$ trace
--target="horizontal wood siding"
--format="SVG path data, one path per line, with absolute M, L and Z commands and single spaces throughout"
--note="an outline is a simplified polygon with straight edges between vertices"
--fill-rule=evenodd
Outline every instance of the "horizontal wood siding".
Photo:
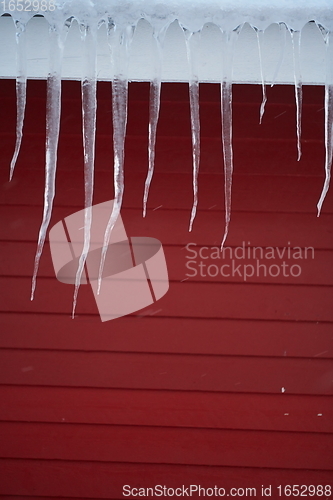
M 219 246 L 224 229 L 224 186 L 218 85 L 200 85 L 202 152 L 199 181 L 199 207 L 192 233 L 187 232 L 192 202 L 190 118 L 187 85 L 163 84 L 155 172 L 150 193 L 147 217 L 142 219 L 142 198 L 147 166 L 148 84 L 131 83 L 125 167 L 125 191 L 122 215 L 128 235 L 160 238 L 165 252 L 170 281 L 170 291 L 155 304 L 126 317 L 101 323 L 90 286 L 81 286 L 75 321 L 70 318 L 74 288 L 55 280 L 48 241 L 42 257 L 34 302 L 30 301 L 31 277 L 43 202 L 45 123 L 45 81 L 29 81 L 25 134 L 13 182 L 8 182 L 9 165 L 15 142 L 15 82 L 0 80 L 0 166 L 0 253 L 0 499 L 8 500 L 121 499 L 125 483 L 135 487 L 198 485 L 205 487 L 255 487 L 260 498 L 262 485 L 273 485 L 273 498 L 278 498 L 276 485 L 297 484 L 332 485 L 333 469 L 333 326 L 333 196 L 329 191 L 320 219 L 315 215 L 324 177 L 324 141 L 323 88 L 304 87 L 302 159 L 297 162 L 293 87 L 270 87 L 263 124 L 259 126 L 260 86 L 234 86 L 234 158 L 235 166 L 231 224 L 227 244 L 234 252 L 237 247 L 315 248 L 300 260 L 284 254 L 286 263 L 302 266 L 300 276 L 253 276 L 244 281 L 243 276 L 189 276 L 190 242 L 208 265 L 232 265 L 232 258 L 213 260 L 209 247 Z M 63 104 L 56 197 L 51 225 L 83 207 L 83 163 L 79 82 L 63 82 Z M 95 204 L 113 198 L 111 85 L 99 82 L 96 152 Z M 247 255 L 236 264 L 252 265 L 256 259 Z M 280 265 L 281 258 L 265 259 L 266 265 Z

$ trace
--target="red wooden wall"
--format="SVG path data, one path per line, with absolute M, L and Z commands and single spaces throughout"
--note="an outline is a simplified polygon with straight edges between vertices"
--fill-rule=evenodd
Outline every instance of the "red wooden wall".
M 45 123 L 45 82 L 29 82 L 27 112 L 22 148 L 13 182 L 8 182 L 9 165 L 15 142 L 15 82 L 0 81 L 1 242 L 0 427 L 0 494 L 2 499 L 121 499 L 123 484 L 135 487 L 198 485 L 205 487 L 256 487 L 259 498 L 261 485 L 273 485 L 272 498 L 278 498 L 276 485 L 332 485 L 333 453 L 333 364 L 332 294 L 333 274 L 333 195 L 329 192 L 321 217 L 316 218 L 316 205 L 323 183 L 324 147 L 323 88 L 304 87 L 302 161 L 296 162 L 295 109 L 292 86 L 267 89 L 269 98 L 263 124 L 259 126 L 260 86 L 234 86 L 234 155 L 235 167 L 232 220 L 227 245 L 234 248 L 250 241 L 250 246 L 315 247 L 315 257 L 292 262 L 302 266 L 300 277 L 254 277 L 244 282 L 241 278 L 201 277 L 186 279 L 189 252 L 183 247 L 190 242 L 209 247 L 219 245 L 224 229 L 224 204 L 220 122 L 219 89 L 216 85 L 201 85 L 202 153 L 198 215 L 192 233 L 187 232 L 192 200 L 190 123 L 187 85 L 164 83 L 157 143 L 156 164 L 146 220 L 142 218 L 142 194 L 147 165 L 148 84 L 131 84 L 126 152 L 125 200 L 122 215 L 129 235 L 155 237 L 163 242 L 170 278 L 170 291 L 156 304 L 127 317 L 101 324 L 90 287 L 81 287 L 76 320 L 70 320 L 73 288 L 56 281 L 47 244 L 42 258 L 35 300 L 30 302 L 31 277 L 43 202 Z M 64 82 L 56 200 L 51 225 L 83 207 L 83 165 L 79 82 Z M 97 127 L 95 204 L 113 198 L 110 84 L 100 82 Z

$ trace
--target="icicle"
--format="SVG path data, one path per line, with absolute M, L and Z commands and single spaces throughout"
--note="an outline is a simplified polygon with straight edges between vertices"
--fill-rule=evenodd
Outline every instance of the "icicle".
M 90 237 L 92 218 L 93 188 L 94 184 L 95 137 L 96 133 L 96 113 L 97 109 L 96 90 L 96 32 L 89 26 L 84 26 L 82 33 L 82 38 L 84 45 L 84 67 L 83 76 L 81 82 L 83 130 L 84 166 L 85 198 L 84 239 L 84 243 L 76 275 L 73 303 L 72 318 L 74 318 L 79 288 L 84 267 L 90 246 Z
M 295 92 L 296 107 L 297 137 L 297 144 L 298 156 L 297 160 L 299 161 L 301 157 L 301 128 L 302 106 L 302 82 L 300 64 L 301 35 L 301 32 L 290 29 L 293 51 L 294 74 Z
M 128 62 L 129 54 L 128 49 L 133 33 L 132 27 L 128 26 L 125 30 L 119 33 L 117 28 L 111 23 L 108 29 L 108 38 L 114 70 L 114 75 L 112 85 L 113 134 L 114 162 L 114 202 L 112 211 L 105 232 L 98 278 L 98 293 L 100 292 L 103 270 L 110 237 L 113 228 L 120 213 L 124 189 L 124 148 L 127 120 L 128 92 Z
M 150 85 L 149 119 L 148 140 L 148 170 L 144 188 L 143 209 L 143 217 L 146 217 L 147 203 L 150 186 L 152 180 L 154 169 L 155 156 L 156 134 L 157 127 L 159 115 L 160 103 L 161 81 L 160 77 L 153 80 Z
M 27 74 L 26 62 L 27 58 L 26 51 L 26 36 L 25 25 L 18 21 L 16 21 L 17 62 L 16 92 L 17 119 L 16 128 L 16 141 L 14 153 L 10 165 L 10 174 L 9 179 L 11 182 L 22 141 L 22 135 L 25 112 L 26 102 Z
M 327 32 L 325 36 L 326 50 L 326 70 L 325 93 L 325 153 L 326 151 L 325 160 L 325 180 L 320 199 L 317 205 L 318 211 L 318 215 L 319 217 L 324 200 L 329 188 L 330 183 L 333 149 L 333 36 L 331 32 Z
M 287 29 L 285 24 L 280 22 L 279 26 L 280 40 L 281 38 L 280 54 L 279 58 L 272 81 L 271 86 L 272 88 L 275 84 L 276 80 L 284 59 L 286 46 L 286 37 Z
M 154 49 L 154 70 L 155 76 L 150 85 L 149 121 L 148 136 L 148 170 L 144 188 L 143 207 L 143 217 L 147 216 L 146 215 L 148 195 L 154 171 L 156 137 L 156 135 L 158 121 L 159 117 L 160 105 L 161 83 L 161 70 L 162 54 L 161 37 L 154 33 L 154 38 L 156 42 Z
M 189 231 L 191 231 L 196 214 L 198 201 L 198 178 L 200 159 L 200 126 L 199 103 L 199 83 L 197 57 L 199 52 L 201 32 L 192 33 L 184 30 L 185 31 L 187 55 L 189 66 L 190 77 L 189 80 L 189 92 L 190 102 L 191 124 L 192 146 L 193 170 L 193 203 L 190 220 Z
M 237 39 L 240 28 L 238 28 L 230 33 L 222 33 L 225 37 L 225 53 L 223 59 L 223 75 L 221 85 L 221 107 L 222 129 L 222 136 L 225 182 L 225 230 L 221 246 L 221 251 L 227 238 L 230 220 L 231 212 L 232 177 L 233 173 L 233 160 L 232 137 L 232 67 L 234 43 Z
M 50 36 L 50 68 L 47 80 L 46 126 L 46 152 L 45 175 L 44 203 L 43 218 L 39 233 L 37 249 L 35 259 L 33 276 L 32 281 L 31 300 L 33 300 L 36 286 L 36 280 L 40 259 L 45 241 L 47 231 L 51 217 L 54 197 L 55 193 L 55 183 L 57 160 L 57 151 L 60 125 L 61 103 L 61 66 L 65 39 L 71 22 L 65 24 L 62 37 L 58 32 L 54 26 L 50 26 L 49 32 Z
M 263 72 L 262 55 L 262 49 L 264 38 L 264 32 L 259 30 L 256 28 L 254 28 L 256 33 L 257 39 L 259 58 L 260 67 L 260 71 L 262 86 L 262 102 L 260 108 L 260 118 L 259 123 L 261 124 L 265 109 L 265 106 L 267 101 L 266 88 L 264 76 Z

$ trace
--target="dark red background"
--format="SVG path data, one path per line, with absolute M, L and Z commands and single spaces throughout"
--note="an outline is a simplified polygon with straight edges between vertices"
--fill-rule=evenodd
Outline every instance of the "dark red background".
M 232 220 L 227 245 L 235 247 L 245 241 L 254 246 L 314 246 L 315 260 L 303 260 L 300 278 L 253 279 L 245 283 L 235 278 L 186 279 L 186 243 L 210 246 L 219 245 L 224 231 L 224 205 L 219 92 L 218 85 L 201 85 L 202 157 L 199 184 L 199 209 L 192 233 L 188 233 L 192 196 L 190 122 L 187 84 L 164 84 L 157 143 L 156 164 L 146 220 L 142 218 L 142 195 L 147 166 L 148 84 L 131 84 L 126 155 L 123 219 L 129 235 L 155 237 L 163 242 L 170 278 L 170 291 L 157 303 L 127 317 L 101 324 L 90 287 L 81 287 L 76 320 L 70 320 L 73 288 L 59 283 L 54 276 L 48 243 L 42 257 L 35 300 L 30 303 L 30 285 L 43 201 L 45 125 L 45 81 L 30 81 L 22 149 L 13 181 L 8 183 L 9 166 L 15 142 L 15 82 L 0 81 L 1 224 L 0 447 L 0 494 L 3 499 L 121 499 L 123 484 L 139 487 L 190 485 L 236 487 L 288 484 L 332 484 L 333 452 L 332 358 L 333 198 L 329 191 L 320 219 L 316 217 L 316 205 L 323 185 L 324 145 L 323 88 L 304 87 L 302 161 L 297 162 L 293 87 L 287 86 L 268 88 L 268 102 L 263 124 L 259 126 L 260 86 L 234 86 L 234 175 Z M 51 225 L 83 207 L 83 163 L 79 82 L 64 82 L 56 198 Z M 95 204 L 113 198 L 110 83 L 98 84 Z

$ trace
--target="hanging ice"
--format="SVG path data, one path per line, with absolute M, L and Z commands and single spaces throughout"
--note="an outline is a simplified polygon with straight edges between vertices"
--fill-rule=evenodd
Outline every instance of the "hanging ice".
M 80 259 L 76 276 L 73 303 L 72 317 L 74 318 L 78 292 L 84 267 L 90 246 L 90 237 L 92 218 L 93 188 L 94 184 L 95 139 L 96 131 L 96 112 L 97 108 L 96 93 L 96 27 L 88 26 L 86 27 L 82 26 L 82 37 L 84 45 L 84 66 L 83 77 L 81 83 L 82 102 L 83 134 L 84 160 L 85 209 L 84 230 L 84 243 Z
M 147 204 L 150 187 L 154 171 L 155 159 L 156 135 L 159 116 L 160 106 L 161 82 L 161 71 L 162 55 L 161 38 L 154 33 L 154 41 L 157 43 L 154 47 L 154 70 L 155 76 L 150 85 L 149 112 L 148 144 L 148 170 L 144 188 L 143 207 L 143 217 L 146 217 Z
M 261 124 L 265 109 L 265 107 L 267 100 L 266 89 L 262 60 L 262 50 L 264 38 L 264 32 L 255 28 L 255 30 L 257 38 L 258 49 L 260 68 L 260 73 L 262 85 L 262 102 L 260 108 L 260 116 L 259 123 Z
M 221 97 L 222 138 L 223 150 L 225 185 L 225 230 L 221 245 L 221 251 L 226 240 L 228 233 L 231 214 L 232 177 L 233 175 L 233 159 L 232 136 L 232 66 L 234 49 L 234 45 L 241 27 L 231 32 L 223 32 L 224 44 L 222 70 Z
M 82 99 L 85 183 L 85 208 L 84 243 L 77 272 L 73 306 L 74 313 L 78 290 L 86 258 L 90 245 L 91 207 L 93 200 L 96 109 L 96 39 L 97 27 L 100 22 L 108 23 L 108 40 L 112 55 L 113 71 L 112 94 L 114 162 L 114 206 L 107 225 L 104 239 L 99 274 L 99 288 L 109 240 L 111 232 L 120 212 L 124 190 L 124 149 L 127 119 L 128 67 L 129 54 L 128 49 L 136 24 L 143 18 L 150 22 L 156 44 L 154 67 L 155 72 L 151 82 L 150 95 L 148 146 L 148 171 L 144 189 L 143 215 L 146 215 L 149 190 L 154 170 L 157 125 L 159 116 L 162 68 L 161 44 L 168 27 L 177 19 L 186 34 L 186 46 L 190 71 L 189 86 L 193 156 L 193 203 L 190 220 L 190 231 L 195 218 L 198 202 L 198 177 L 200 157 L 199 85 L 198 56 L 200 33 L 206 23 L 214 23 L 223 35 L 223 73 L 220 81 L 221 88 L 222 137 L 225 180 L 225 229 L 222 241 L 223 247 L 228 233 L 231 213 L 231 198 L 233 167 L 232 128 L 232 59 L 239 26 L 248 23 L 255 29 L 259 55 L 261 84 L 263 97 L 260 109 L 260 123 L 263 116 L 267 98 L 262 54 L 265 29 L 273 23 L 280 23 L 281 52 L 272 83 L 274 84 L 283 61 L 285 50 L 287 29 L 291 34 L 293 51 L 297 128 L 298 160 L 301 154 L 302 81 L 300 63 L 301 30 L 306 23 L 314 19 L 324 36 L 327 51 L 325 94 L 325 181 L 318 205 L 319 214 L 330 183 L 332 156 L 333 114 L 333 51 L 332 44 L 333 18 L 331 2 L 326 0 L 294 0 L 290 2 L 255 0 L 234 2 L 231 9 L 227 0 L 184 0 L 178 3 L 173 0 L 130 2 L 119 0 L 57 0 L 52 9 L 37 13 L 44 15 L 50 25 L 50 67 L 47 80 L 46 153 L 44 201 L 43 217 L 39 235 L 32 284 L 32 299 L 34 294 L 39 263 L 51 217 L 54 196 L 60 117 L 61 83 L 61 65 L 64 41 L 72 16 L 76 18 L 84 31 L 84 75 L 82 79 Z M 10 168 L 10 179 L 13 174 L 21 143 L 26 99 L 27 56 L 25 52 L 25 27 L 33 13 L 19 10 L 11 11 L 9 6 L 7 12 L 13 16 L 16 29 L 17 53 L 17 73 L 16 77 L 17 109 L 16 139 L 15 148 Z
M 36 286 L 36 280 L 40 259 L 44 245 L 47 231 L 50 221 L 52 213 L 53 202 L 55 194 L 55 184 L 57 161 L 57 152 L 59 135 L 61 108 L 61 68 L 64 44 L 65 39 L 69 26 L 66 24 L 62 33 L 59 33 L 55 26 L 51 25 L 49 30 L 50 48 L 50 69 L 47 81 L 46 127 L 46 152 L 45 175 L 44 207 L 42 223 L 40 228 L 32 281 L 31 300 L 33 300 Z
M 301 36 L 301 32 L 294 31 L 290 28 L 290 32 L 292 40 L 293 53 L 294 73 L 295 90 L 296 110 L 296 118 L 297 138 L 298 162 L 301 157 L 301 128 L 302 106 L 302 83 L 300 63 Z
M 319 217 L 322 205 L 328 191 L 330 183 L 332 162 L 333 150 L 333 44 L 332 33 L 328 32 L 325 34 L 326 50 L 326 72 L 325 95 L 325 149 L 326 153 L 325 158 L 325 180 L 322 192 L 317 206 L 318 210 L 318 215 Z
M 190 105 L 191 125 L 192 147 L 193 180 L 193 203 L 190 220 L 189 231 L 192 231 L 193 223 L 196 215 L 198 200 L 198 177 L 200 161 L 200 123 L 199 100 L 199 88 L 198 65 L 198 57 L 200 46 L 200 31 L 194 33 L 184 30 L 185 34 L 187 54 L 190 75 L 189 80 L 189 93 Z
M 16 135 L 16 141 L 14 153 L 10 165 L 10 180 L 12 180 L 13 175 L 16 163 L 20 150 L 22 139 L 24 118 L 25 114 L 26 100 L 27 74 L 26 59 L 27 59 L 26 50 L 26 25 L 16 20 L 16 31 L 17 53 L 17 67 L 16 88 L 17 112 Z
M 133 30 L 131 25 L 120 31 L 110 20 L 108 31 L 108 36 L 114 69 L 114 77 L 112 83 L 112 100 L 113 122 L 114 171 L 114 202 L 112 212 L 109 219 L 105 233 L 102 251 L 98 282 L 98 294 L 100 290 L 104 265 L 110 237 L 113 228 L 120 213 L 124 190 L 124 149 L 127 120 L 128 92 L 128 48 L 133 35 Z

